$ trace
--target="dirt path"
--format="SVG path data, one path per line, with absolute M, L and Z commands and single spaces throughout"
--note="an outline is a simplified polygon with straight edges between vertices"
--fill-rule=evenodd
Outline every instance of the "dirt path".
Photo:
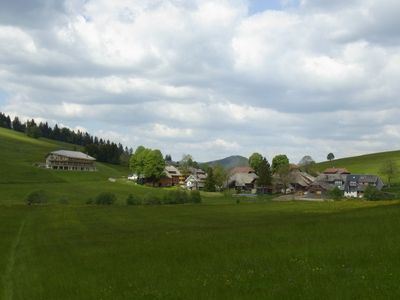
M 2 295 L 1 295 L 3 300 L 9 300 L 13 299 L 13 289 L 14 291 L 12 276 L 14 269 L 16 257 L 17 250 L 20 243 L 22 233 L 25 225 L 25 221 L 23 221 L 20 226 L 17 235 L 14 240 L 11 246 L 11 250 L 10 251 L 5 273 L 3 279 L 3 290 Z

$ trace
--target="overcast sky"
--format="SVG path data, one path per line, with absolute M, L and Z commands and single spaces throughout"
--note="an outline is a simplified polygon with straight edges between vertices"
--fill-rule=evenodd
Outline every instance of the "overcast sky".
M 270 161 L 275 154 L 286 153 L 295 164 L 303 155 L 310 155 L 317 160 L 324 160 L 329 151 L 339 157 L 400 148 L 400 1 L 396 0 L 258 0 L 117 0 L 0 0 L 0 110 L 10 114 L 57 122 L 74 129 L 79 128 L 134 148 L 140 145 L 161 149 L 164 154 L 171 153 L 174 159 L 180 159 L 183 153 L 189 153 L 200 162 L 237 154 L 248 156 L 255 151 L 262 152 Z

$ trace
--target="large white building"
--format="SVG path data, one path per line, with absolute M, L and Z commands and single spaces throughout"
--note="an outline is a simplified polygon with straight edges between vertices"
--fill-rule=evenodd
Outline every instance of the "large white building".
M 80 171 L 96 171 L 95 163 L 96 159 L 84 153 L 75 151 L 63 150 L 54 151 L 47 154 L 46 159 L 46 168 L 57 170 Z

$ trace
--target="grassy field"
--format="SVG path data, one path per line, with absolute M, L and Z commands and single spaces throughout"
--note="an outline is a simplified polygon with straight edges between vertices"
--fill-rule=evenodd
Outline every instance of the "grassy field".
M 0 299 L 254 299 L 399 299 L 400 261 L 398 257 L 400 250 L 400 205 L 399 201 L 383 202 L 349 201 L 329 202 L 274 202 L 267 198 L 242 199 L 238 205 L 233 197 L 212 193 L 203 193 L 203 203 L 199 205 L 123 206 L 127 194 L 165 193 L 166 190 L 138 186 L 124 179 L 129 170 L 117 166 L 98 164 L 99 172 L 92 173 L 66 172 L 40 169 L 32 165 L 36 162 L 43 162 L 46 152 L 62 148 L 71 150 L 73 146 L 48 140 L 34 140 L 12 131 L 0 129 Z M 106 206 L 84 205 L 87 199 L 103 191 L 113 191 L 119 198 L 117 205 Z M 27 206 L 23 200 L 28 193 L 42 188 L 50 195 L 50 201 L 47 205 Z M 114 183 L 109 181 L 110 176 L 118 180 Z M 62 204 L 61 199 L 68 199 L 67 204 Z
M 318 170 L 322 171 L 330 167 L 345 167 L 351 172 L 355 174 L 374 174 L 381 175 L 382 179 L 386 181 L 386 178 L 382 175 L 380 170 L 385 161 L 390 160 L 394 160 L 400 167 L 400 151 L 393 151 L 389 152 L 385 152 L 352 157 L 334 160 L 330 162 L 329 161 L 316 164 Z M 400 184 L 400 174 L 392 181 L 395 183 Z
M 130 207 L 118 206 L 107 207 L 56 205 L 30 207 L 17 205 L 0 208 L 0 252 L 0 269 L 3 275 L 2 290 L 3 299 L 399 299 L 400 261 L 397 256 L 400 251 L 400 205 L 396 203 L 340 202 L 332 203 L 283 203 L 271 202 L 266 204 L 157 206 Z

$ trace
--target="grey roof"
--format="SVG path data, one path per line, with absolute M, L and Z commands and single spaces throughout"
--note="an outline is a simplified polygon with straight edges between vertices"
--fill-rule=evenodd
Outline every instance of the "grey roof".
M 165 167 L 165 173 L 168 178 L 172 178 L 172 176 L 181 176 L 181 174 L 179 170 L 175 167 L 171 165 L 169 165 Z
M 293 184 L 297 184 L 303 187 L 307 187 L 311 185 L 315 180 L 315 178 L 309 174 L 305 172 L 303 172 L 299 170 L 293 170 L 290 174 L 290 183 Z
M 50 154 L 54 154 L 71 158 L 82 159 L 86 160 L 90 160 L 95 161 L 96 159 L 84 153 L 76 151 L 64 150 L 60 150 L 56 151 L 50 152 Z
M 235 182 L 235 186 L 240 187 L 240 186 L 244 186 L 247 184 L 251 184 L 259 177 L 255 174 L 253 173 L 237 173 L 230 176 L 228 184 L 230 185 Z
M 359 191 L 365 191 L 366 187 L 371 184 L 375 186 L 379 190 L 383 188 L 384 184 L 380 177 L 375 175 L 348 175 L 347 178 L 345 185 L 345 190 L 348 191 L 352 188 L 356 188 L 358 192 Z

